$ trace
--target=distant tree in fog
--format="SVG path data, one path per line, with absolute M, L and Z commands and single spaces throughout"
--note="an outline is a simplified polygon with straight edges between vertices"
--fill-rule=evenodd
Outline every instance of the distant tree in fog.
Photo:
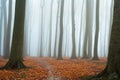
M 98 60 L 98 46 L 99 34 L 99 7 L 100 9 L 99 4 L 99 0 L 97 0 L 96 3 L 96 23 L 95 36 L 94 49 L 94 53 L 93 58 L 94 60 Z
M 63 19 L 64 7 L 64 0 L 61 0 L 61 6 L 60 19 L 60 35 L 59 39 L 58 52 L 58 58 L 56 59 L 61 60 L 62 58 L 62 49 L 63 37 Z
M 8 17 L 8 21 L 7 26 L 5 32 L 6 34 L 5 35 L 4 48 L 4 52 L 3 57 L 5 58 L 9 58 L 10 48 L 10 40 L 11 28 L 12 14 L 12 0 L 9 0 L 9 11 L 8 15 L 9 13 Z
M 72 11 L 71 9 L 72 13 L 72 54 L 71 58 L 74 59 L 76 59 L 76 49 L 75 36 L 75 17 L 74 10 L 75 12 L 74 7 L 74 0 L 72 0 L 72 6 L 71 7 Z

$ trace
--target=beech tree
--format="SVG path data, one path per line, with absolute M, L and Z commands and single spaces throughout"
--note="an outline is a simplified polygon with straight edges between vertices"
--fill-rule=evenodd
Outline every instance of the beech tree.
M 119 80 L 120 78 L 120 19 L 119 21 L 120 15 L 120 8 L 119 3 L 120 5 L 120 0 L 114 0 L 114 9 L 113 22 L 111 36 L 109 49 L 108 60 L 106 68 L 99 74 L 96 76 L 95 77 L 95 78 L 99 78 L 98 79 L 102 77 L 106 77 L 107 79 L 106 80 L 108 79 L 113 80 Z
M 78 50 L 78 56 L 80 59 L 80 54 L 81 42 L 81 38 L 82 26 L 82 22 L 83 16 L 84 4 L 85 3 L 84 0 L 83 0 L 81 10 L 81 20 L 80 25 L 81 23 L 80 28 L 79 37 Z
M 3 57 L 5 58 L 9 58 L 10 48 L 10 36 L 11 30 L 11 26 L 12 12 L 12 0 L 9 0 L 9 10 L 8 21 L 7 26 L 5 32 L 6 33 L 5 36 L 4 48 L 4 52 Z
M 74 0 L 72 0 L 72 5 L 71 10 L 72 8 L 71 12 L 72 10 L 72 47 L 73 45 L 72 50 L 72 54 L 71 58 L 74 59 L 76 59 L 76 49 L 75 36 L 75 20 L 74 7 Z
M 0 2 L 0 57 L 1 55 L 1 47 L 2 35 L 2 20 L 3 22 L 2 18 L 3 20 L 2 8 L 2 3 L 1 2 L 2 0 Z
M 48 49 L 49 57 L 51 57 L 51 43 L 52 31 L 52 20 L 53 10 L 52 12 L 53 4 L 53 0 L 51 2 L 50 15 L 50 25 L 49 38 L 49 49 L 48 47 L 49 51 Z
M 27 67 L 23 64 L 22 60 L 23 62 L 22 52 L 23 54 L 23 43 L 24 29 L 24 24 L 25 10 L 25 6 L 26 0 L 16 0 L 15 15 L 15 19 L 14 26 L 13 35 L 12 44 L 10 56 L 9 60 L 5 66 L 2 68 L 9 69 L 18 69 L 25 68 Z
M 41 28 L 40 33 L 41 31 L 40 37 L 41 41 L 40 42 L 40 50 L 39 48 L 40 52 L 40 56 L 43 56 L 42 52 L 43 44 L 43 35 L 42 37 L 43 29 L 43 22 L 44 10 L 45 1 L 43 0 L 42 0 L 41 9 Z
M 54 58 L 56 58 L 56 54 L 57 56 L 56 51 L 57 39 L 58 26 L 59 21 L 59 17 L 60 9 L 59 11 L 60 5 L 60 0 L 58 0 L 57 12 L 56 21 L 57 19 L 56 24 L 55 37 L 54 50 Z
M 3 30 L 3 34 L 0 35 L 4 35 L 3 39 L 3 43 L 5 43 L 5 37 L 6 33 L 7 21 L 7 13 L 6 0 L 1 0 L 1 30 Z M 2 45 L 4 48 L 5 45 L 6 44 Z M 4 49 L 3 52 L 4 54 Z
M 98 45 L 99 33 L 99 0 L 96 0 L 96 25 L 95 36 L 94 49 L 94 53 L 93 58 L 94 60 L 98 60 Z
M 63 36 L 63 19 L 64 7 L 64 0 L 61 0 L 61 6 L 60 19 L 60 34 L 58 46 L 58 58 L 56 59 L 61 60 L 62 58 L 62 48 Z

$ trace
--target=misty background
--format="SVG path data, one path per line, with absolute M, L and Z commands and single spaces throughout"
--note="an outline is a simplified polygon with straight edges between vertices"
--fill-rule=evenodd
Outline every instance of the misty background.
M 24 38 L 24 53 L 25 53 L 31 56 L 38 56 L 40 55 L 41 41 L 42 43 L 42 50 L 43 56 L 48 56 L 49 54 L 49 40 L 51 36 L 51 53 L 53 57 L 54 49 L 56 49 L 56 54 L 58 51 L 59 31 L 59 27 L 58 27 L 60 23 L 58 20 L 58 24 L 57 26 L 56 28 L 57 15 L 58 6 L 61 4 L 59 0 L 26 0 L 26 9 L 25 24 L 25 28 L 24 33 L 25 31 Z M 93 56 L 94 50 L 94 41 L 96 26 L 96 18 L 95 14 L 96 10 L 96 0 L 74 0 L 75 2 L 75 6 L 74 10 L 75 14 L 75 32 L 76 52 L 78 56 L 79 44 L 80 46 L 80 54 L 82 57 L 83 53 L 83 47 L 85 39 L 85 32 L 86 26 L 87 24 L 92 25 L 92 27 L 86 29 L 91 29 L 92 35 L 92 46 L 87 46 L 87 47 L 86 50 L 88 53 L 89 51 L 87 48 L 90 47 L 93 49 L 91 51 Z M 100 18 L 100 22 L 99 26 L 100 28 L 98 46 L 98 53 L 100 57 L 106 57 L 108 53 L 109 43 L 110 36 L 111 30 L 112 21 L 113 11 L 113 0 L 100 0 L 100 12 L 99 16 Z M 63 0 L 65 1 L 64 6 L 64 15 L 63 26 L 64 26 L 63 33 L 63 41 L 62 52 L 63 56 L 70 57 L 71 57 L 72 45 L 72 25 L 71 10 L 71 6 L 72 0 Z M 10 45 L 12 41 L 12 34 L 14 22 L 15 6 L 15 0 L 3 0 L 6 8 L 3 8 L 2 9 L 3 2 L 2 4 L 2 0 L 0 0 L 0 16 L 1 25 L 0 40 L 1 38 L 0 45 L 0 54 L 3 55 L 4 51 L 4 39 L 6 27 L 10 27 L 8 26 L 4 27 L 5 23 L 9 23 L 8 22 L 9 2 L 12 1 L 12 8 L 11 29 Z M 87 23 L 86 22 L 86 15 L 90 15 L 92 16 L 87 19 L 89 19 Z M 88 11 L 87 13 L 86 9 L 86 5 L 89 4 Z M 2 20 L 2 16 L 6 16 L 6 20 Z M 55 37 L 57 40 L 56 48 L 54 45 L 55 43 Z M 52 21 L 51 18 L 51 5 L 52 3 Z M 2 15 L 1 14 L 4 11 L 2 10 L 6 11 L 6 14 Z M 53 34 L 49 35 L 50 34 L 50 30 L 51 29 L 52 33 Z M 43 9 L 43 16 L 41 16 L 42 14 L 42 7 Z M 56 29 L 57 27 L 57 34 L 56 33 Z M 59 8 L 59 13 L 60 11 L 60 6 Z M 60 17 L 60 12 L 59 14 L 59 19 Z M 41 36 L 42 34 L 42 38 L 41 40 Z M 42 17 L 43 19 L 43 20 L 41 19 Z M 50 26 L 51 24 L 52 26 L 52 27 Z M 55 36 L 57 35 L 57 38 Z M 80 40 L 80 44 L 79 43 Z

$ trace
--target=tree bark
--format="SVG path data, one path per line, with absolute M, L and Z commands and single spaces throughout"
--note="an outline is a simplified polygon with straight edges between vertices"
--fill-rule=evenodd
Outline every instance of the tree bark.
M 74 7 L 74 0 L 72 0 L 72 6 L 71 7 L 72 11 L 71 9 L 72 13 L 72 46 L 73 44 L 72 50 L 72 54 L 71 59 L 76 59 L 77 58 L 76 55 L 76 49 L 75 36 L 75 20 Z
M 60 32 L 59 43 L 58 47 L 59 45 L 58 50 L 58 58 L 56 59 L 61 60 L 63 59 L 62 56 L 62 49 L 63 37 L 63 19 L 64 7 L 64 0 L 61 0 L 61 6 L 60 19 Z
M 120 0 L 114 0 L 114 9 L 113 22 L 111 36 L 109 49 L 108 60 L 107 65 L 104 71 L 99 74 L 96 76 L 94 77 L 97 78 L 106 77 L 107 79 L 114 80 L 120 80 L 120 19 L 119 21 L 120 15 L 120 8 L 119 3 L 120 5 Z
M 42 0 L 43 2 L 41 5 L 41 29 L 40 33 L 41 31 L 40 37 L 41 41 L 40 39 L 40 50 L 39 48 L 40 52 L 40 57 L 44 56 L 43 55 L 43 49 L 42 51 L 43 47 L 43 34 L 42 36 L 43 30 L 43 20 L 44 16 L 43 18 L 44 14 L 44 6 L 45 4 L 44 0 Z
M 2 29 L 3 17 L 2 6 L 0 8 L 0 57 L 1 55 L 1 48 L 2 36 Z M 0 2 L 1 6 L 2 4 L 2 0 Z
M 10 51 L 10 38 L 11 30 L 11 26 L 12 12 L 12 0 L 9 0 L 9 12 L 8 21 L 6 29 L 6 30 L 5 34 L 6 32 L 5 36 L 5 40 L 4 49 L 4 53 L 3 57 L 7 59 L 8 58 L 9 58 L 10 53 L 9 55 Z
M 88 28 L 88 35 L 87 33 L 88 37 L 87 36 L 88 40 L 88 57 L 91 58 L 92 56 L 92 36 L 93 30 L 92 32 L 93 26 L 93 13 L 94 15 L 93 9 L 94 7 L 92 3 L 95 1 L 93 0 L 87 0 L 87 25 L 86 25 Z
M 58 0 L 57 12 L 56 21 L 57 19 L 56 24 L 56 28 L 55 33 L 55 37 L 54 50 L 54 57 L 55 59 L 57 54 L 56 51 L 57 47 L 56 49 L 57 41 L 57 35 L 58 29 L 59 17 L 59 12 L 60 4 L 60 0 Z
M 98 45 L 99 33 L 99 0 L 96 0 L 96 27 L 95 36 L 94 49 L 94 53 L 93 60 L 98 60 L 99 59 L 98 56 Z
M 80 28 L 79 37 L 78 50 L 78 56 L 80 59 L 80 54 L 81 42 L 81 36 L 82 28 L 82 24 L 83 20 L 82 22 L 83 16 L 83 12 L 84 4 L 84 0 L 83 0 L 82 4 L 81 13 L 81 17 Z
M 52 12 L 53 4 L 53 0 L 51 2 L 50 15 L 50 26 L 49 30 L 50 28 L 49 35 L 49 49 L 48 47 L 49 51 L 48 49 L 49 57 L 51 57 L 51 43 L 52 31 L 52 20 L 53 10 Z
M 9 69 L 18 69 L 25 68 L 27 67 L 23 64 L 22 60 L 23 61 L 22 55 L 23 51 L 23 43 L 24 29 L 24 24 L 25 10 L 25 4 L 26 0 L 16 0 L 15 16 L 14 28 L 13 33 L 12 46 L 9 60 L 5 66 L 2 68 Z

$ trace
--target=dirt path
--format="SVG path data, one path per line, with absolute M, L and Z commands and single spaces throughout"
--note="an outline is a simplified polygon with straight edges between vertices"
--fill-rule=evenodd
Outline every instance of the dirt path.
M 53 72 L 52 71 L 52 66 L 45 60 L 40 60 L 36 62 L 43 65 L 41 66 L 45 68 L 48 70 L 48 76 L 47 80 L 63 80 L 61 78 L 54 76 Z

